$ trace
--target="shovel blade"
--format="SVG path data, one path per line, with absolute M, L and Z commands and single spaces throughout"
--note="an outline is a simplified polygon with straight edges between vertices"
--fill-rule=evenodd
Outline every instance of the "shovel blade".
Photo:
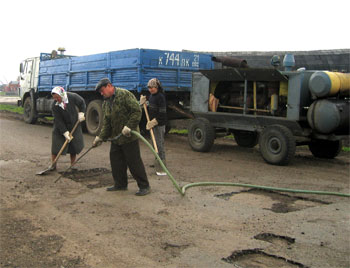
M 48 171 L 49 172 L 54 170 L 54 169 L 51 165 L 50 167 L 44 170 L 37 172 L 36 175 L 46 175 Z

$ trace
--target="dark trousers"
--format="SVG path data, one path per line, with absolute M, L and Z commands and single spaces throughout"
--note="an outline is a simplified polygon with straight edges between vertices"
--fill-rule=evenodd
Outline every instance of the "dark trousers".
M 121 145 L 111 144 L 110 153 L 110 158 L 112 173 L 115 183 L 115 187 L 127 187 L 128 183 L 127 174 L 127 168 L 129 168 L 130 172 L 136 181 L 139 188 L 142 189 L 149 187 L 149 183 L 143 162 L 141 158 L 140 149 L 138 140 Z

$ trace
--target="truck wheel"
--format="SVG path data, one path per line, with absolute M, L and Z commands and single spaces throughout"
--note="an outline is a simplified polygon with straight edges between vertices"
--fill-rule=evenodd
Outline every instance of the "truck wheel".
M 233 130 L 234 137 L 236 142 L 239 146 L 248 148 L 252 148 L 257 145 L 258 141 L 258 134 L 255 132 L 249 131 L 235 130 L 234 132 Z
M 215 134 L 214 128 L 213 128 L 208 120 L 204 118 L 195 118 L 191 123 L 189 127 L 188 136 L 189 143 L 191 147 L 194 151 L 205 152 L 209 151 L 212 146 L 214 142 Z
M 34 107 L 31 97 L 27 97 L 24 102 L 23 109 L 24 107 L 23 117 L 25 122 L 31 124 L 35 124 L 37 120 L 36 110 L 35 112 Z
M 100 100 L 92 100 L 88 105 L 86 112 L 86 126 L 87 130 L 90 134 L 95 136 L 99 134 L 101 130 L 103 121 L 102 101 Z
M 291 160 L 294 156 L 296 148 L 296 142 L 294 137 L 291 131 L 287 127 L 280 125 L 273 125 L 265 128 L 260 137 L 259 142 L 260 151 L 264 160 L 269 164 L 280 165 L 287 165 Z
M 309 143 L 309 149 L 314 156 L 320 158 L 324 158 L 331 159 L 336 157 L 340 152 L 342 148 L 342 141 L 338 141 L 320 140 L 314 140 Z

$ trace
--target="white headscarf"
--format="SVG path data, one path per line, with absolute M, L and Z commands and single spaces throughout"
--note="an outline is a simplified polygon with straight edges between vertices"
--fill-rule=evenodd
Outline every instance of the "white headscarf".
M 56 105 L 60 106 L 61 108 L 65 110 L 66 105 L 68 102 L 67 92 L 65 91 L 63 87 L 57 86 L 53 88 L 51 92 L 51 96 L 54 93 L 59 95 L 60 97 L 61 95 L 62 101 L 61 103 L 56 102 Z

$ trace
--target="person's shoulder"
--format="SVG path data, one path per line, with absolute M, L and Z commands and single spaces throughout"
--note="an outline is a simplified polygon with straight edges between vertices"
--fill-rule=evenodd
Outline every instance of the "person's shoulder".
M 165 99 L 166 97 L 164 93 L 165 92 L 160 92 L 159 94 L 161 98 Z
M 158 100 L 161 101 L 165 102 L 166 100 L 165 94 L 161 92 L 160 91 L 157 95 Z
M 126 89 L 122 88 L 116 88 L 116 97 L 123 97 L 127 98 L 130 97 L 134 97 L 134 94 L 130 91 Z
M 68 99 L 69 98 L 79 98 L 80 97 L 77 93 L 71 92 L 67 92 Z
M 130 93 L 130 91 L 126 89 L 118 87 L 114 88 L 116 89 L 116 93 L 122 94 L 126 94 Z

